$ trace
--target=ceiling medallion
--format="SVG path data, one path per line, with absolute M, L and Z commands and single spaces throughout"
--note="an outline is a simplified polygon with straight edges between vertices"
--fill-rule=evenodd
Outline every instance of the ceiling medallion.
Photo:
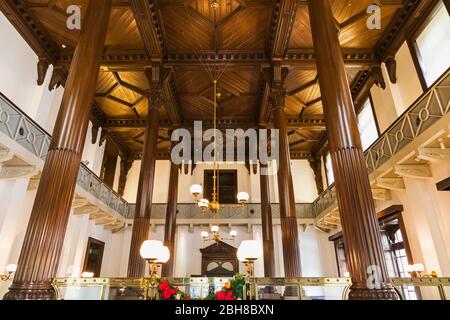
M 216 9 L 219 7 L 219 3 L 218 0 L 213 0 L 211 3 L 211 8 Z

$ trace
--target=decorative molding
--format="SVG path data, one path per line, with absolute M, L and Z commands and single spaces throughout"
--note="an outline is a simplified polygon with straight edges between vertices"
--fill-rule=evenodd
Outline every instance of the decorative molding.
M 388 201 L 392 199 L 391 191 L 389 189 L 379 188 L 372 188 L 373 199 L 376 200 L 384 201 Z
M 9 161 L 9 160 L 13 159 L 14 155 L 11 151 L 10 149 L 6 148 L 0 148 L 0 163 L 3 162 Z
M 443 149 L 439 148 L 421 147 L 418 150 L 418 157 L 424 160 L 432 161 L 433 160 L 437 160 L 450 161 L 450 150 L 449 148 Z
M 394 166 L 394 173 L 403 177 L 418 178 L 432 178 L 432 174 L 430 166 L 427 164 L 398 164 Z
M 77 207 L 73 209 L 75 215 L 88 214 L 95 213 L 93 212 L 98 212 L 99 210 L 97 206 L 89 204 L 86 205 Z
M 39 174 L 34 176 L 30 177 L 27 189 L 27 191 L 37 190 L 37 189 L 39 185 L 41 176 L 40 173 Z
M 397 82 L 397 74 L 396 76 L 397 68 L 397 61 L 396 63 L 395 57 L 390 57 L 385 61 L 386 69 L 387 67 L 387 72 L 389 76 L 391 82 L 394 84 Z
M 402 191 L 406 189 L 405 184 L 403 178 L 399 177 L 380 177 L 376 179 L 376 185 L 379 187 L 384 188 L 390 190 Z
M 35 175 L 39 172 L 36 166 L 28 165 L 7 165 L 4 163 L 0 163 L 0 180 L 16 180 L 30 177 Z

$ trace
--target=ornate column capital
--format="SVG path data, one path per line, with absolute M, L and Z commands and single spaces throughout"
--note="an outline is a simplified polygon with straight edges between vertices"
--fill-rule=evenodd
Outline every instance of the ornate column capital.
M 154 88 L 154 89 L 146 91 L 146 96 L 148 100 L 148 104 L 149 110 L 160 110 L 164 104 L 165 100 L 162 88 Z
M 272 89 L 269 96 L 269 103 L 271 107 L 272 110 L 279 109 L 280 109 L 284 110 L 285 106 L 286 89 L 279 87 L 277 88 L 272 88 Z

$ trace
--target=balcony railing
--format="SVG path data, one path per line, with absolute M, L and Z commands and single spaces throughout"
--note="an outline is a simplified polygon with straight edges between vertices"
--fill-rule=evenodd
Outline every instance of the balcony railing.
M 244 206 L 232 205 L 224 205 L 224 207 L 220 209 L 220 219 L 231 219 L 235 220 L 240 219 L 261 219 L 261 204 L 257 203 L 249 203 Z M 201 219 L 208 218 L 196 204 L 190 203 L 177 203 L 177 219 Z M 296 214 L 297 218 L 314 218 L 311 204 L 305 203 L 298 203 L 296 206 Z M 151 208 L 151 215 L 152 219 L 165 219 L 167 204 L 153 204 Z M 280 218 L 280 213 L 279 204 L 272 204 L 271 208 L 273 218 Z M 134 216 L 135 204 L 128 204 L 128 218 L 132 218 Z
M 40 159 L 44 162 L 47 155 L 51 139 L 51 137 L 48 133 L 16 106 L 0 93 L 0 132 L 8 137 Z M 115 192 L 101 181 L 92 171 L 83 164 L 81 164 L 77 180 L 77 184 L 81 187 L 100 200 L 106 205 L 126 218 L 128 213 L 128 203 Z
M 402 114 L 364 153 L 368 172 L 370 174 L 379 168 L 409 144 L 431 126 L 446 115 L 450 109 L 450 71 L 448 70 L 437 82 Z M 312 210 L 316 217 L 333 205 L 337 200 L 335 186 L 332 185 L 320 195 L 318 199 L 313 204 Z
M 448 113 L 450 108 L 450 71 L 447 71 L 442 77 L 393 123 L 389 129 L 365 152 L 365 159 L 369 174 L 376 170 L 409 144 L 432 125 Z M 42 160 L 46 157 L 50 143 L 51 136 L 3 95 L 0 92 L 0 132 L 7 136 Z M 128 203 L 123 199 L 82 163 L 77 182 L 79 186 L 86 190 L 127 219 L 133 219 L 136 205 Z M 297 218 L 311 218 L 316 217 L 325 210 L 336 204 L 337 197 L 335 188 L 333 184 L 325 191 L 311 204 L 296 204 Z M 242 208 L 227 207 L 222 210 L 222 218 L 240 217 L 241 218 L 260 217 L 260 204 L 250 204 Z M 178 204 L 179 217 L 195 217 L 199 212 L 193 204 Z M 152 217 L 161 219 L 165 214 L 165 205 L 155 204 L 152 208 Z M 273 204 L 272 209 L 275 218 L 279 214 L 279 205 Z

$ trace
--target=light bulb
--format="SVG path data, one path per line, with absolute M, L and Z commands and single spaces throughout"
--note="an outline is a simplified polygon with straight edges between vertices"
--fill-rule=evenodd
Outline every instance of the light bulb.
M 263 250 L 259 242 L 255 240 L 246 240 L 241 242 L 241 244 L 238 249 L 237 254 L 238 259 L 243 262 L 246 261 L 251 260 L 255 260 L 261 257 L 263 253 Z
M 92 278 L 94 277 L 94 273 L 92 272 L 83 272 L 81 276 L 83 278 Z
M 195 184 L 190 187 L 190 191 L 192 195 L 196 196 L 200 195 L 203 191 L 203 187 L 202 186 L 198 184 Z
M 249 198 L 249 194 L 246 192 L 240 192 L 237 194 L 237 198 L 238 202 L 243 203 L 248 202 Z
M 6 266 L 5 271 L 9 273 L 13 273 L 16 272 L 17 268 L 17 265 L 14 264 L 10 264 Z
M 215 225 L 211 226 L 211 232 L 212 232 L 214 233 L 219 232 L 219 226 Z
M 237 231 L 235 230 L 231 230 L 230 233 L 231 238 L 232 237 L 236 237 L 237 235 Z
M 209 234 L 208 233 L 207 231 L 203 231 L 202 233 L 201 231 L 201 237 L 203 238 L 207 238 Z
M 140 254 L 143 259 L 148 260 L 152 260 L 156 262 L 163 263 L 167 262 L 170 257 L 170 252 L 168 248 L 168 247 L 162 245 L 164 244 L 160 241 L 154 240 L 145 240 L 141 246 L 140 250 Z

